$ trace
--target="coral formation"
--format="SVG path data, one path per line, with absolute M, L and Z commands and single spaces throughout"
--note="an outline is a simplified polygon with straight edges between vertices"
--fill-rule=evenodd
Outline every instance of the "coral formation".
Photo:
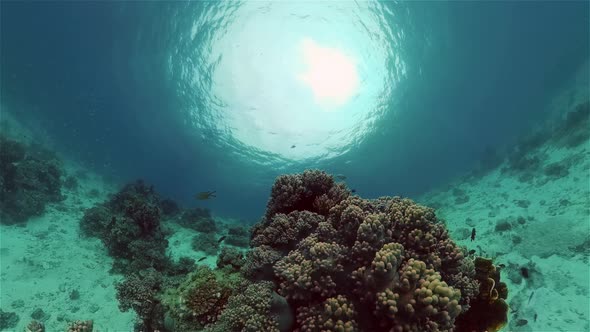
M 207 267 L 203 266 L 199 266 L 195 271 L 185 277 L 181 284 L 176 288 L 170 288 L 162 297 L 162 301 L 166 308 L 169 319 L 173 319 L 175 329 L 184 331 L 200 329 L 209 324 L 215 322 L 225 307 L 229 298 L 233 293 L 240 281 L 238 273 L 230 274 L 223 274 L 217 275 Z
M 178 223 L 184 227 L 196 230 L 196 231 L 204 233 L 215 233 L 217 230 L 217 226 L 210 213 L 210 210 L 205 208 L 192 208 L 184 211 L 179 219 L 178 218 Z
M 121 311 L 125 312 L 132 308 L 135 311 L 141 320 L 143 325 L 150 328 L 159 328 L 163 327 L 164 313 L 163 309 L 158 298 L 159 291 L 161 290 L 162 279 L 162 275 L 153 269 L 149 269 L 138 273 L 129 274 L 123 282 L 116 284 L 117 296 L 119 303 L 119 307 Z
M 508 306 L 504 300 L 507 298 L 508 292 L 506 284 L 500 281 L 500 272 L 496 269 L 491 260 L 478 257 L 475 259 L 476 279 L 480 282 L 479 293 L 476 299 L 473 300 L 468 311 L 457 319 L 456 326 L 458 331 L 487 331 L 491 332 L 498 331 L 507 323 L 507 316 Z
M 242 253 L 236 249 L 227 247 L 223 247 L 218 257 L 216 264 L 218 268 L 222 269 L 227 267 L 237 272 L 244 264 L 244 257 Z
M 93 330 L 93 321 L 91 320 L 87 320 L 83 321 L 81 320 L 77 320 L 75 321 L 69 322 L 66 331 L 69 332 L 92 332 Z
M 39 322 L 40 321 L 32 320 L 25 328 L 25 332 L 45 332 L 45 328 L 43 323 Z
M 451 240 L 443 224 L 437 220 L 433 210 L 419 205 L 408 199 L 384 197 L 374 200 L 368 200 L 349 195 L 345 186 L 334 182 L 331 176 L 321 171 L 306 171 L 302 174 L 282 176 L 274 183 L 265 218 L 252 229 L 252 250 L 248 255 L 242 271 L 251 280 L 268 280 L 273 282 L 278 293 L 285 297 L 296 314 L 295 329 L 302 331 L 369 331 L 377 330 L 404 331 L 439 331 L 452 330 L 458 317 L 467 310 L 477 296 L 480 282 L 475 276 L 474 266 L 459 247 Z
M 201 251 L 208 255 L 215 255 L 219 248 L 219 243 L 215 237 L 214 233 L 200 233 L 202 234 L 195 235 L 192 239 L 191 245 L 194 251 Z
M 9 329 L 15 327 L 20 319 L 20 318 L 16 313 L 12 312 L 6 312 L 1 309 L 0 310 L 0 330 Z
M 25 222 L 29 218 L 43 213 L 48 203 L 57 202 L 63 199 L 61 192 L 61 178 L 63 171 L 61 164 L 56 155 L 39 146 L 26 145 L 0 135 L 0 148 L 2 152 L 0 156 L 0 221 L 5 224 Z
M 228 228 L 227 237 L 225 240 L 225 244 L 241 247 L 248 247 L 250 240 L 250 234 L 246 228 L 242 226 L 233 226 Z
M 124 272 L 132 272 L 152 267 L 160 271 L 171 264 L 165 253 L 168 243 L 160 226 L 160 219 L 159 198 L 153 187 L 149 187 L 140 181 L 126 185 L 108 201 L 86 210 L 80 224 L 81 233 L 86 236 L 94 236 L 101 239 L 111 255 L 115 258 L 115 269 Z

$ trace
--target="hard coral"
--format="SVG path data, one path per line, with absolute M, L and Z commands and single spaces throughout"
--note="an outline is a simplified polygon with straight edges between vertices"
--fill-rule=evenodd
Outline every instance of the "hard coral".
M 48 203 L 57 202 L 63 199 L 61 192 L 61 178 L 63 171 L 60 161 L 54 153 L 48 151 L 41 147 L 34 147 L 0 136 L 0 184 L 0 222 L 5 223 L 21 223 L 33 216 L 42 214 Z
M 445 331 L 454 329 L 456 319 L 476 296 L 480 282 L 475 276 L 474 266 L 464 256 L 464 252 L 450 238 L 443 224 L 438 221 L 432 209 L 419 205 L 408 199 L 384 197 L 374 200 L 368 200 L 348 195 L 344 185 L 334 183 L 332 177 L 320 171 L 307 171 L 302 174 L 280 176 L 273 187 L 265 218 L 252 229 L 252 250 L 248 255 L 243 271 L 246 276 L 255 280 L 265 279 L 273 282 L 279 294 L 283 295 L 297 314 L 295 329 L 302 331 L 373 331 L 380 330 L 403 331 Z
M 292 318 L 290 310 L 285 301 L 281 301 L 280 297 L 274 292 L 271 282 L 260 282 L 252 284 L 244 284 L 239 288 L 244 288 L 234 296 L 230 297 L 227 307 L 222 313 L 215 325 L 210 326 L 206 331 L 210 332 L 240 331 L 265 332 L 283 332 L 291 330 Z
M 142 321 L 142 325 L 154 328 L 163 326 L 163 313 L 162 308 L 158 299 L 158 294 L 162 286 L 162 275 L 153 269 L 149 269 L 140 273 L 135 273 L 128 276 L 123 282 L 116 284 L 117 296 L 120 310 L 125 312 L 132 308 Z
M 175 325 L 181 330 L 190 330 L 201 329 L 207 325 L 215 322 L 220 314 L 226 306 L 229 299 L 240 280 L 236 274 L 223 274 L 218 276 L 206 266 L 199 266 L 195 271 L 187 276 L 178 288 L 170 290 L 162 299 L 170 314 L 171 318 L 175 320 Z

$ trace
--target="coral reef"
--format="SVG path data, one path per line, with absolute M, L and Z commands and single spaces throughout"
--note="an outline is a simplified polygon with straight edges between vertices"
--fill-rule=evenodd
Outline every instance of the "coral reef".
M 218 268 L 222 269 L 227 267 L 237 272 L 244 264 L 244 257 L 242 253 L 236 249 L 227 247 L 223 247 L 218 257 L 216 264 Z
M 194 251 L 201 251 L 208 255 L 215 255 L 218 250 L 220 245 L 215 236 L 214 233 L 200 233 L 202 234 L 195 235 L 192 239 L 191 245 Z
M 178 221 L 179 224 L 184 227 L 196 230 L 196 231 L 204 233 L 215 233 L 217 230 L 217 226 L 210 213 L 210 210 L 205 208 L 192 208 L 184 211 Z
M 160 201 L 160 208 L 162 212 L 163 215 L 167 217 L 173 217 L 180 213 L 181 209 L 180 208 L 176 202 L 170 199 L 165 199 Z
M 242 226 L 233 226 L 228 228 L 227 236 L 225 240 L 225 244 L 241 247 L 248 247 L 250 240 L 250 234 L 246 228 Z
M 479 293 L 476 299 L 473 300 L 469 309 L 464 315 L 459 316 L 456 322 L 457 331 L 487 331 L 491 332 L 498 331 L 506 324 L 507 318 L 508 306 L 504 300 L 507 298 L 508 292 L 506 284 L 500 281 L 500 272 L 496 269 L 491 260 L 478 257 L 475 259 L 476 279 L 480 282 Z
M 112 196 L 110 200 L 86 210 L 80 224 L 81 233 L 86 236 L 94 236 L 100 238 L 109 252 L 115 259 L 115 270 L 128 273 L 152 267 L 161 271 L 171 264 L 165 253 L 168 243 L 160 226 L 160 219 L 159 198 L 153 187 L 149 187 L 140 181 L 126 185 L 121 191 Z
M 164 325 L 164 313 L 163 308 L 158 298 L 159 293 L 162 285 L 162 275 L 154 269 L 142 271 L 137 273 L 129 274 L 123 282 L 116 284 L 117 296 L 119 303 L 119 307 L 121 311 L 125 312 L 132 308 L 135 311 L 141 320 L 141 324 L 146 327 L 154 329 L 161 329 Z
M 93 330 L 93 321 L 91 320 L 87 320 L 83 321 L 81 320 L 77 320 L 75 321 L 69 322 L 67 328 L 66 327 L 66 332 L 92 332 Z
M 282 332 L 291 331 L 293 323 L 293 317 L 289 306 L 286 299 L 277 294 L 273 289 L 273 284 L 270 282 L 260 282 L 252 284 L 245 283 L 240 286 L 235 296 L 230 297 L 226 309 L 223 311 L 215 324 L 210 326 L 205 330 L 209 332 L 244 331 L 277 332 Z
M 230 274 L 224 273 L 217 275 L 207 267 L 203 266 L 199 266 L 195 271 L 188 275 L 177 288 L 169 288 L 162 297 L 162 301 L 167 310 L 168 319 L 173 321 L 174 329 L 181 331 L 200 329 L 209 324 L 215 322 L 227 304 L 229 298 L 237 287 L 241 279 L 237 273 Z
M 249 280 L 271 280 L 278 294 L 285 297 L 296 315 L 295 330 L 304 331 L 439 331 L 452 330 L 458 317 L 465 313 L 477 296 L 480 282 L 475 276 L 475 267 L 456 244 L 450 238 L 443 224 L 437 220 L 433 210 L 419 205 L 408 199 L 384 197 L 372 201 L 351 196 L 343 185 L 335 183 L 329 174 L 313 170 L 301 174 L 281 176 L 275 181 L 264 219 L 252 229 L 252 251 L 248 253 L 242 272 Z
M 48 203 L 57 202 L 63 199 L 61 192 L 61 178 L 63 171 L 61 164 L 56 155 L 41 147 L 26 145 L 0 135 L 0 148 L 2 152 L 0 156 L 0 222 L 7 224 L 24 222 L 29 218 L 43 213 Z
M 40 321 L 32 320 L 25 328 L 25 332 L 45 332 L 45 328 L 43 323 L 39 322 Z

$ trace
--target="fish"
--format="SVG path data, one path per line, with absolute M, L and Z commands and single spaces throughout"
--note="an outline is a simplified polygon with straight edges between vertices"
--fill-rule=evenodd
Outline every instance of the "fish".
M 470 255 L 474 255 L 476 251 L 477 250 L 471 249 L 473 250 L 469 250 L 468 254 Z
M 356 189 L 352 188 L 354 189 L 351 189 L 352 194 L 353 193 L 356 193 Z
M 498 265 L 498 267 L 503 269 L 504 267 L 505 269 L 506 265 L 502 263 Z
M 529 322 L 525 319 L 521 319 L 517 320 L 515 325 L 518 326 L 523 326 L 527 324 Z
M 521 270 L 521 274 L 524 278 L 528 278 L 529 277 L 529 273 L 528 268 L 524 267 L 522 267 Z
M 206 259 L 208 257 L 205 257 L 207 256 L 203 257 L 197 260 L 199 262 L 200 262 Z
M 536 312 L 534 316 L 534 319 L 535 323 L 538 317 L 538 315 Z
M 474 228 L 472 228 L 471 237 L 471 241 L 474 241 L 476 236 L 476 229 Z
M 195 195 L 195 198 L 198 200 L 207 200 L 211 198 L 215 198 L 216 196 L 216 191 L 207 191 L 203 192 L 200 192 Z
M 333 177 L 336 179 L 342 181 L 346 180 L 348 178 L 344 175 L 342 174 L 338 174 Z
M 527 304 L 530 304 L 530 302 L 534 294 L 534 291 L 532 291 L 531 295 L 529 297 Z
M 219 243 L 223 241 L 226 237 L 227 236 L 223 236 L 221 237 L 216 241 Z
M 296 145 L 292 145 L 291 148 L 292 149 L 296 147 Z

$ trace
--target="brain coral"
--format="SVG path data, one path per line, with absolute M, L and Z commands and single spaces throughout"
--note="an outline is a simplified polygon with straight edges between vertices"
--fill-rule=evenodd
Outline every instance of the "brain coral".
M 436 217 L 432 209 L 398 197 L 383 197 L 375 200 L 363 199 L 350 193 L 343 184 L 337 184 L 331 176 L 321 171 L 309 170 L 301 174 L 279 176 L 274 185 L 264 218 L 252 230 L 252 250 L 243 269 L 245 276 L 251 279 L 272 281 L 279 295 L 285 297 L 295 314 L 294 330 L 299 331 L 453 331 L 455 319 L 468 309 L 470 301 L 476 298 L 479 287 L 473 264 L 464 255 L 464 251 L 451 240 L 444 225 Z

